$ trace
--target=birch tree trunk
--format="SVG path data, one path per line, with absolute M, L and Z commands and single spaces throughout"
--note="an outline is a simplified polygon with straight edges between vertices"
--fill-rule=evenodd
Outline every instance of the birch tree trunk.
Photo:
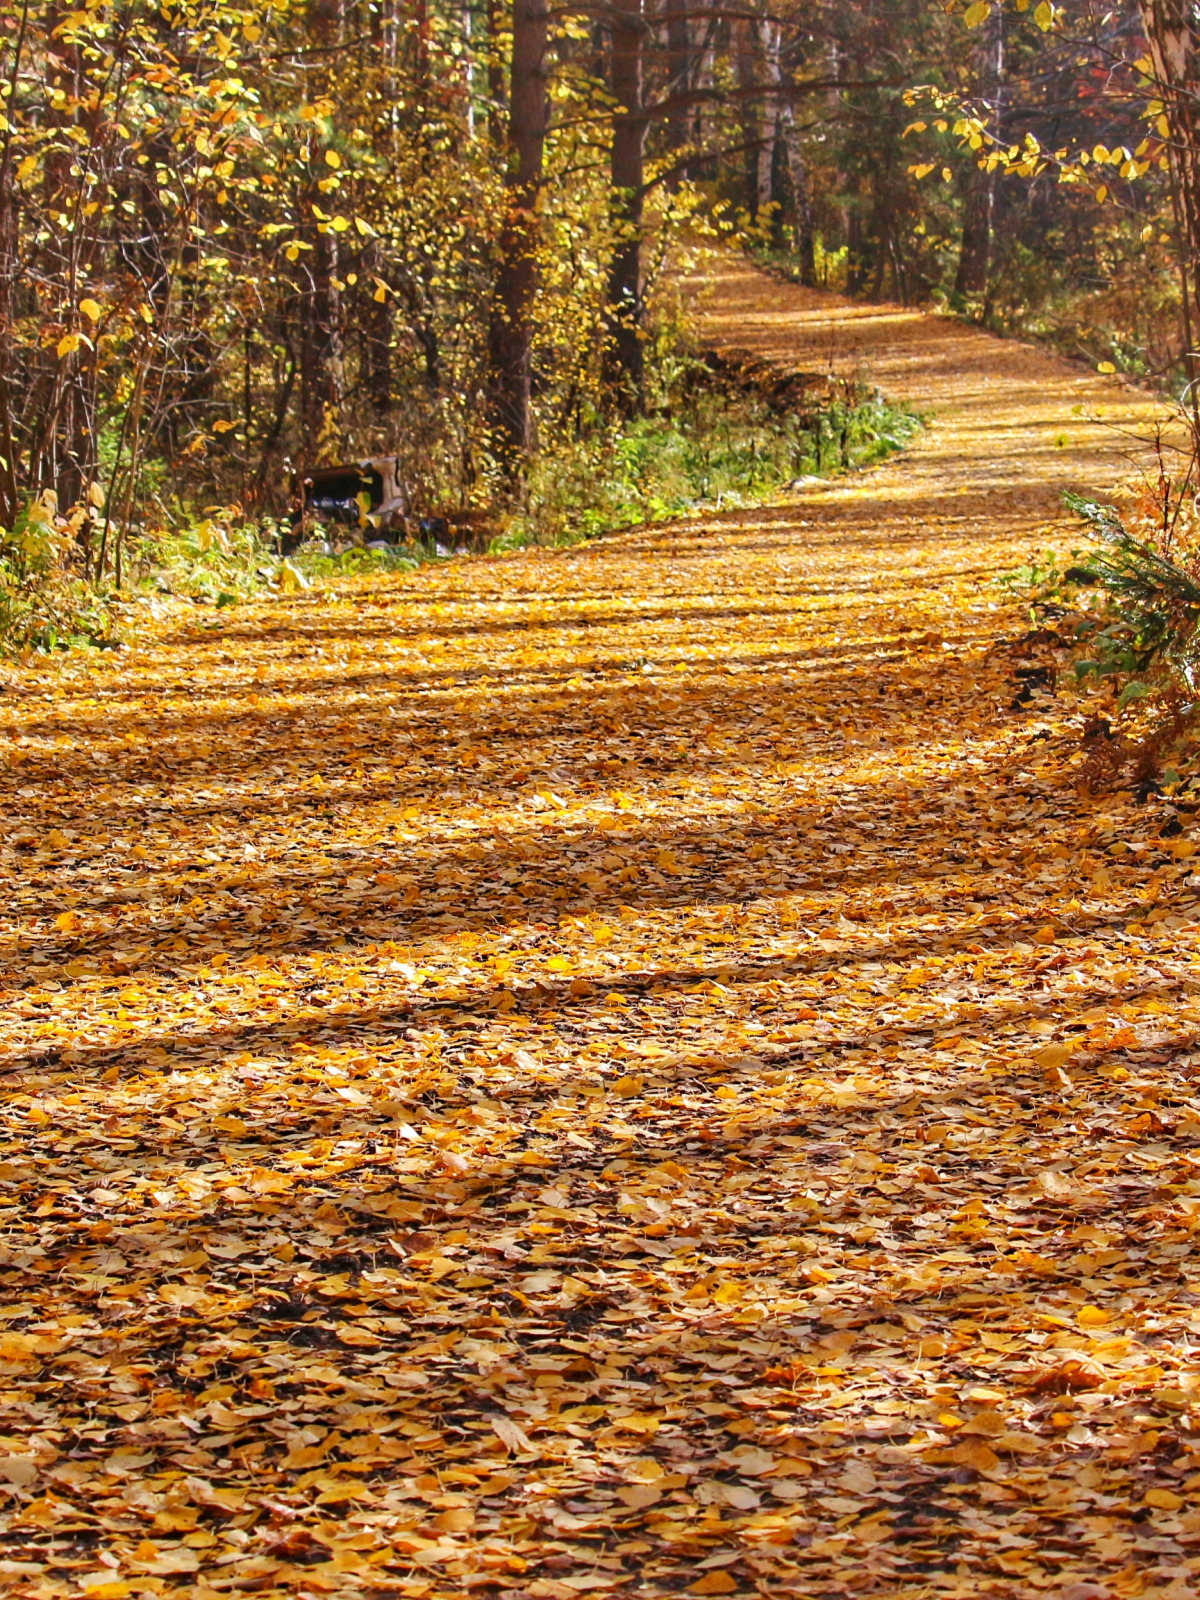
M 758 137 L 756 153 L 756 175 L 753 216 L 761 226 L 769 222 L 774 226 L 778 221 L 778 211 L 769 209 L 776 200 L 776 153 L 780 106 L 779 95 L 768 92 L 760 103 Z M 781 24 L 765 15 L 757 25 L 758 51 L 762 65 L 762 81 L 768 90 L 778 90 L 782 80 L 780 62 Z

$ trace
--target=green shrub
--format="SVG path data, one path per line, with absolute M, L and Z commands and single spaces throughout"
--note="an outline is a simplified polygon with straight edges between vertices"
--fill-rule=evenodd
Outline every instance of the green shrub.
M 54 492 L 48 490 L 29 503 L 11 531 L 0 529 L 0 653 L 10 654 L 33 650 L 46 652 L 79 644 L 106 645 L 115 642 L 114 618 L 106 593 L 85 581 L 78 567 L 79 535 L 92 508 L 77 508 L 67 515 L 59 513 Z
M 920 416 L 867 391 L 854 403 L 835 398 L 811 412 L 783 411 L 758 396 L 694 392 L 667 397 L 652 415 L 606 427 L 597 422 L 573 447 L 560 446 L 551 458 L 533 468 L 525 507 L 493 549 L 532 543 L 569 543 L 641 524 L 665 521 L 701 507 L 751 503 L 795 480 L 865 467 L 905 446 L 922 427 Z
M 1076 664 L 1077 676 L 1132 677 L 1150 674 L 1177 681 L 1194 691 L 1200 652 L 1200 545 L 1193 517 L 1142 517 L 1137 533 L 1126 526 L 1114 507 L 1067 494 L 1066 504 L 1084 520 L 1103 545 L 1090 551 L 1063 575 L 1069 581 L 1101 590 L 1107 609 L 1089 638 L 1091 657 Z M 1124 704 L 1151 691 L 1148 684 L 1130 680 L 1121 692 Z

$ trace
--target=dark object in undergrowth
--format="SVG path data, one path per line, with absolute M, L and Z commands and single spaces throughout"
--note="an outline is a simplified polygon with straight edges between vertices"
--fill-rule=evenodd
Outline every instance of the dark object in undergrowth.
M 1022 711 L 1033 701 L 1035 693 L 1039 691 L 1054 692 L 1057 676 L 1056 668 L 1050 664 L 1045 666 L 1026 666 L 1014 668 L 1014 676 L 1019 682 L 1018 692 L 1010 704 L 1009 710 Z
M 1083 748 L 1089 749 L 1112 741 L 1114 736 L 1111 724 L 1108 718 L 1094 715 L 1088 717 L 1082 730 L 1081 741 Z
M 420 517 L 417 522 L 417 535 L 421 543 L 434 548 L 440 543 L 445 543 L 450 538 L 450 525 L 445 517 Z
M 289 533 L 281 538 L 284 555 L 293 552 L 314 527 L 340 526 L 381 537 L 389 535 L 403 537 L 407 530 L 408 494 L 399 476 L 398 458 L 390 456 L 314 469 L 298 485 Z
M 1043 687 L 1052 689 L 1056 685 L 1057 675 L 1056 668 L 1050 664 L 1041 666 L 1019 666 L 1014 669 L 1014 675 L 1017 679 L 1022 680 L 1031 688 Z
M 857 379 L 840 379 L 829 373 L 788 371 L 748 351 L 735 348 L 724 351 L 706 350 L 701 354 L 700 363 L 690 372 L 687 387 L 704 388 L 727 396 L 754 395 L 778 412 L 809 412 L 839 398 L 852 404 L 860 403 L 866 396 L 866 387 Z

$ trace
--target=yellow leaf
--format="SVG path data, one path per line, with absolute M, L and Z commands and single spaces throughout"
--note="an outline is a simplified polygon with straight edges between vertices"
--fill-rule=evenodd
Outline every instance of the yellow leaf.
M 1034 11 L 1034 20 L 1039 29 L 1044 32 L 1049 31 L 1054 22 L 1054 8 L 1049 0 L 1043 0 Z
M 509 1451 L 533 1452 L 534 1447 L 518 1423 L 506 1415 L 501 1414 L 491 1417 L 492 1430 Z
M 329 149 L 325 151 L 324 158 L 325 162 L 330 168 L 337 169 L 341 167 L 342 163 L 341 156 L 336 150 Z
M 1151 1506 L 1170 1511 L 1179 1510 L 1185 1503 L 1183 1497 L 1171 1490 L 1164 1488 L 1156 1487 L 1148 1490 L 1144 1497 L 1144 1503 Z
M 1072 1052 L 1072 1046 L 1067 1043 L 1054 1043 L 1047 1046 L 1035 1056 L 1036 1063 L 1045 1069 L 1051 1069 L 1061 1067 L 1070 1059 Z
M 686 1592 L 701 1595 L 733 1593 L 738 1587 L 736 1581 L 722 1568 L 710 1572 L 689 1587 Z
M 347 231 L 350 226 L 350 222 L 343 216 L 337 215 L 332 218 L 330 225 L 334 232 L 341 233 Z
M 735 1282 L 729 1281 L 722 1284 L 713 1292 L 712 1297 L 714 1303 L 722 1305 L 731 1305 L 740 1302 L 745 1296 L 745 1287 Z
M 295 593 L 310 588 L 309 581 L 296 569 L 288 562 L 284 561 L 281 565 L 279 572 L 279 585 L 281 590 L 286 593 Z
M 662 1499 L 663 1491 L 654 1484 L 634 1484 L 617 1489 L 617 1498 L 630 1508 L 639 1509 L 655 1504 Z
M 978 1472 L 993 1472 L 999 1465 L 999 1459 L 995 1452 L 981 1440 L 964 1440 L 949 1453 L 953 1460 Z
M 475 1513 L 470 1507 L 452 1507 L 442 1512 L 433 1522 L 433 1526 L 442 1531 L 453 1533 L 463 1533 L 474 1527 Z
M 992 6 L 988 0 L 976 0 L 965 13 L 964 18 L 965 23 L 968 28 L 975 28 L 981 25 L 991 14 Z
M 82 336 L 76 332 L 64 336 L 57 342 L 56 353 L 60 359 L 77 351 L 82 341 Z
M 1084 1327 L 1101 1327 L 1112 1321 L 1112 1313 L 1094 1305 L 1086 1305 L 1079 1310 L 1077 1317 L 1079 1324 Z
M 102 309 L 98 302 L 91 298 L 85 298 L 80 303 L 79 310 L 93 322 L 98 322 L 102 313 Z
M 1112 374 L 1116 372 L 1115 364 L 1110 361 L 1101 361 L 1097 367 L 1097 371 L 1102 374 Z

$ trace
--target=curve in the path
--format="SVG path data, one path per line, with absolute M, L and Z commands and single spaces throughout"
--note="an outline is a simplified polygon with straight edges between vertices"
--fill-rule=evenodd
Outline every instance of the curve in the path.
M 879 386 L 932 412 L 930 430 L 900 459 L 807 493 L 555 553 L 476 561 L 163 628 L 125 657 L 28 672 L 0 705 L 4 1083 L 0 1159 L 5 1579 L 14 1595 L 220 1593 L 395 1592 L 415 1600 L 697 1594 L 1076 1596 L 1191 1593 L 1193 1246 L 1197 1158 L 1178 1060 L 1200 1033 L 1194 887 L 1150 809 L 1075 791 L 1083 706 L 1066 694 L 1012 709 L 1026 621 L 992 583 L 1056 525 L 1062 487 L 1107 489 L 1122 469 L 1111 433 L 1075 408 L 1141 425 L 1146 403 L 1036 352 L 928 316 L 817 297 L 726 262 L 700 303 L 709 336 L 803 367 L 865 365 Z

